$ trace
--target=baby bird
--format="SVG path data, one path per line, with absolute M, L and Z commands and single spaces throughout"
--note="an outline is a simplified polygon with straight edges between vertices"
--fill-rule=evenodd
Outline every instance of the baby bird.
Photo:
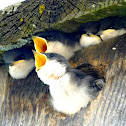
M 34 51 L 36 71 L 38 76 L 45 84 L 49 85 L 50 94 L 51 94 L 50 102 L 54 109 L 65 114 L 70 114 L 68 115 L 74 114 L 79 111 L 82 107 L 86 107 L 89 102 L 90 101 L 94 99 L 98 96 L 99 92 L 102 88 L 104 85 L 104 80 L 91 75 L 89 75 L 77 69 L 72 69 L 69 63 L 65 57 L 60 55 L 61 54 L 53 53 L 41 53 Z
M 8 69 L 8 71 L 11 77 L 15 79 L 22 79 L 26 78 L 31 71 L 35 68 L 35 63 L 33 62 L 35 62 L 33 53 L 31 48 L 29 47 L 20 47 L 22 48 L 18 48 L 11 50 L 10 50 L 6 52 L 5 53 L 3 57 L 4 61 L 5 62 Z
M 118 36 L 122 35 L 126 33 L 126 30 L 123 28 L 118 30 L 113 29 L 109 29 L 102 31 L 99 32 L 101 39 L 104 40 L 104 41 L 115 37 Z
M 54 30 L 52 31 L 39 32 L 35 34 L 34 33 L 33 39 L 36 51 L 41 52 L 57 53 L 64 56 L 65 58 L 70 59 L 74 54 L 74 53 L 82 48 L 79 41 L 80 37 L 81 36 L 77 37 L 78 33 L 65 33 L 60 31 L 56 31 Z
M 81 32 L 82 33 L 83 33 L 80 39 L 80 43 L 82 47 L 87 47 L 92 45 L 96 45 L 103 41 L 122 35 L 126 33 L 126 17 L 108 17 L 103 19 L 102 19 L 98 21 L 93 21 L 82 24 L 79 29 Z
M 86 47 L 85 48 L 90 46 L 99 44 L 102 40 L 100 37 L 91 33 L 87 34 L 83 34 L 80 39 L 80 44 L 82 47 Z

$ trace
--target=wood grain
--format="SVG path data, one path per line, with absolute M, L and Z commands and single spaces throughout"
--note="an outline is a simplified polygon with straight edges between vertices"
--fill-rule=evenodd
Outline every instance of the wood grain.
M 36 32 L 38 31 L 42 31 L 46 29 L 57 29 L 66 32 L 70 32 L 77 31 L 80 24 L 85 23 L 90 21 L 94 21 L 110 16 L 122 16 L 126 15 L 125 12 L 125 7 L 126 3 L 123 3 L 124 0 L 119 0 L 121 1 L 115 0 L 108 1 L 104 0 L 74 0 L 36 0 L 27 0 L 16 6 L 12 6 L 7 8 L 3 11 L 0 11 L 0 51 L 6 51 L 14 48 L 18 48 L 24 45 L 30 41 L 23 41 L 22 38 L 27 38 L 32 35 Z M 114 11 L 114 8 L 118 8 L 116 9 Z M 119 4 L 120 6 L 117 5 Z

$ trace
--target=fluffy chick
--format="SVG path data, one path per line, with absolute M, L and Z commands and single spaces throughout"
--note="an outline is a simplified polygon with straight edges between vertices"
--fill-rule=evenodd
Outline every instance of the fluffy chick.
M 42 54 L 34 51 L 35 60 L 36 70 L 38 76 L 45 84 L 49 85 L 50 94 L 51 94 L 50 102 L 54 109 L 65 114 L 74 114 L 80 110 L 82 106 L 83 107 L 86 107 L 89 102 L 97 97 L 104 84 L 104 80 L 99 78 L 97 78 L 89 74 L 87 74 L 77 69 L 73 69 L 71 68 L 69 63 L 66 59 L 66 58 L 58 54 L 54 53 L 44 53 Z
M 35 68 L 34 57 L 32 50 L 30 47 L 20 47 L 22 48 L 18 48 L 11 50 L 10 50 L 6 52 L 5 53 L 3 57 L 4 61 L 5 62 L 8 69 L 8 71 L 11 77 L 15 79 L 22 79 L 26 78 L 31 71 Z
M 79 38 L 77 35 L 79 35 L 78 33 L 65 33 L 60 31 L 56 31 L 54 30 L 52 31 L 39 32 L 35 34 L 34 35 L 33 40 L 34 42 L 36 51 L 41 52 L 43 52 L 43 50 L 40 49 L 44 48 L 41 46 L 45 45 L 44 42 L 46 39 L 47 43 L 47 49 L 44 49 L 44 52 L 47 51 L 45 52 L 52 53 L 57 53 L 64 56 L 65 58 L 70 59 L 74 54 L 74 53 L 82 48 L 79 42 L 80 35 Z M 45 39 L 44 41 L 42 40 Z

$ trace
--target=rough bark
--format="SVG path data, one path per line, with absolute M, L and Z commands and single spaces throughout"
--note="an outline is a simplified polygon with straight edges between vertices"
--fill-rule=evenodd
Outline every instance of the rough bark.
M 71 32 L 76 31 L 81 23 L 84 23 L 90 21 L 97 20 L 110 16 L 122 16 L 126 15 L 126 4 L 123 0 L 117 1 L 119 0 L 110 0 L 112 1 L 104 0 L 53 0 L 27 0 L 19 4 L 7 8 L 2 12 L 1 10 L 0 15 L 0 50 L 6 51 L 14 48 L 18 48 L 25 44 L 30 42 L 28 40 L 26 41 L 22 40 L 22 38 L 26 38 L 33 34 L 37 31 L 42 31 L 47 28 L 56 29 L 67 32 Z
M 8 78 L 8 74 L 5 66 L 0 66 L 0 108 L 3 106 L 2 105 L 3 101 L 4 103 L 5 96 L 5 92 L 7 87 L 5 86 L 7 86 Z M 0 110 L 0 114 L 1 112 L 1 108 Z
M 35 72 L 33 71 L 26 79 L 22 80 L 15 80 L 10 77 L 7 83 L 6 81 L 7 88 L 5 93 L 6 97 L 2 105 L 0 117 L 0 125 L 3 126 L 125 126 L 126 124 L 126 85 L 126 75 L 125 77 L 126 71 L 126 34 L 104 42 L 96 46 L 93 46 L 89 48 L 86 48 L 81 51 L 77 52 L 73 59 L 70 60 L 72 67 L 76 67 L 84 63 L 88 63 L 94 66 L 94 68 L 98 70 L 101 75 L 105 77 L 106 81 L 106 84 L 104 88 L 100 93 L 97 99 L 92 101 L 87 108 L 82 108 L 79 112 L 74 115 L 68 116 L 57 112 L 52 109 L 48 102 L 48 97 L 49 95 L 48 90 L 48 86 L 42 84 L 42 83 L 37 77 Z M 4 70 L 6 68 L 0 68 Z

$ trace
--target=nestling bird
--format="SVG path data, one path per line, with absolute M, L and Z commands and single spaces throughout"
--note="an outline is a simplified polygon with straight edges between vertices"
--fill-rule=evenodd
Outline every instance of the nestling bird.
M 77 69 L 73 69 L 71 68 L 69 63 L 65 57 L 59 54 L 55 53 L 41 53 L 34 51 L 36 71 L 38 76 L 45 84 L 49 85 L 50 94 L 51 94 L 50 102 L 54 109 L 65 114 L 74 114 L 79 111 L 82 107 L 86 107 L 89 102 L 90 101 L 94 99 L 98 96 L 99 92 L 102 88 L 104 85 L 104 80 L 91 75 L 89 75 Z
M 80 40 L 80 44 L 82 47 L 86 47 L 85 48 L 90 46 L 99 44 L 102 40 L 100 37 L 91 33 L 87 33 L 89 34 L 82 34 Z
M 86 47 L 90 46 L 91 45 L 96 45 L 100 43 L 102 41 L 109 40 L 107 39 L 113 38 L 117 36 L 124 35 L 122 34 L 126 33 L 126 17 L 109 17 L 102 19 L 98 21 L 93 21 L 85 23 L 80 26 L 79 31 L 82 31 L 80 32 L 84 34 L 81 37 L 80 42 L 81 46 Z
M 35 34 L 34 33 L 33 39 L 36 51 L 38 52 L 42 52 L 57 53 L 62 55 L 66 58 L 69 59 L 73 56 L 75 52 L 81 49 L 82 49 L 82 48 L 79 41 L 80 37 L 78 34 L 79 33 L 65 33 L 60 31 L 56 31 L 55 30 L 51 31 L 39 32 Z M 47 42 L 44 41 L 48 40 L 47 41 Z
M 34 57 L 32 50 L 30 47 L 20 47 L 22 48 L 18 48 L 11 50 L 10 50 L 6 52 L 5 53 L 3 57 L 4 61 L 5 62 L 7 67 L 8 67 L 8 71 L 12 78 L 17 79 L 22 79 L 26 78 L 31 71 L 35 68 Z

